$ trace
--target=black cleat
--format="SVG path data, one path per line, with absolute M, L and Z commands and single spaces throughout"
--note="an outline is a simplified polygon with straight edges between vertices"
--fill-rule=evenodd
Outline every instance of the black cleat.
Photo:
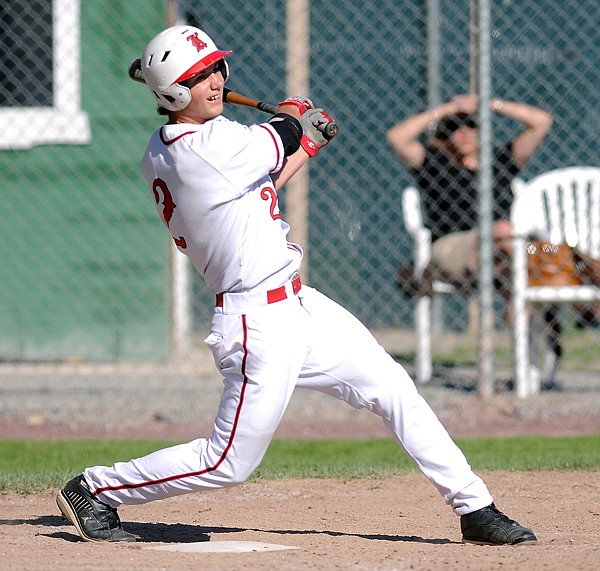
M 471 543 L 481 545 L 531 545 L 537 543 L 537 539 L 532 531 L 509 518 L 496 508 L 495 503 L 471 513 L 461 516 L 461 529 L 463 537 L 463 543 Z
M 96 499 L 91 493 L 82 475 L 80 475 L 69 481 L 59 493 L 56 500 L 58 506 L 64 517 L 71 521 L 79 534 L 85 541 L 98 542 L 136 542 L 136 536 L 124 531 L 116 509 Z

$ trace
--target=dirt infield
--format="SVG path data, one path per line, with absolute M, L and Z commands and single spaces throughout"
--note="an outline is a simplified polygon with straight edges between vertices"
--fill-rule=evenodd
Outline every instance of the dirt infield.
M 307 571 L 482 570 L 510 569 L 585 570 L 597 568 L 600 557 L 600 472 L 482 473 L 500 509 L 537 532 L 539 544 L 531 547 L 481 547 L 461 544 L 459 522 L 428 481 L 418 473 L 384 480 L 367 479 L 345 482 L 322 480 L 251 482 L 232 489 L 185 496 L 120 510 L 125 529 L 140 536 L 139 543 L 120 545 L 83 543 L 57 510 L 54 492 L 31 496 L 0 494 L 0 569 L 54 570 L 85 569 L 252 571 Z M 221 386 L 207 364 L 205 377 L 196 380 L 174 375 L 163 378 L 129 377 L 125 383 L 119 375 L 91 376 L 71 372 L 46 380 L 37 374 L 5 375 L 0 406 L 0 437 L 18 439 L 127 438 L 192 439 L 209 433 Z M 564 391 L 547 392 L 530 399 L 515 399 L 511 394 L 499 394 L 491 402 L 483 402 L 467 389 L 433 385 L 421 391 L 453 437 L 483 436 L 600 434 L 600 392 L 597 375 L 580 376 L 564 372 L 560 380 Z M 276 435 L 280 438 L 363 438 L 390 437 L 380 420 L 364 410 L 358 411 L 316 393 L 297 392 Z M 297 548 L 292 550 L 221 553 L 165 551 L 156 548 L 190 548 L 213 545 L 239 541 L 243 547 L 255 542 Z M 467 375 L 455 370 L 455 378 L 463 382 Z
M 597 568 L 600 557 L 600 472 L 516 473 L 497 472 L 483 475 L 499 507 L 533 529 L 539 537 L 538 545 L 526 547 L 485 547 L 461 544 L 458 520 L 423 475 L 414 474 L 383 480 L 357 480 L 346 482 L 323 480 L 253 482 L 231 489 L 181 497 L 120 510 L 125 529 L 138 535 L 142 540 L 134 544 L 93 544 L 81 542 L 71 526 L 59 515 L 53 493 L 32 496 L 0 495 L 0 569 L 128 569 L 219 570 L 238 571 L 279 569 L 287 571 L 378 570 L 480 570 L 509 569 L 582 570 Z M 200 553 L 155 550 L 169 545 L 193 547 L 196 542 L 231 542 L 236 541 L 282 545 L 298 548 L 284 551 L 233 553 Z

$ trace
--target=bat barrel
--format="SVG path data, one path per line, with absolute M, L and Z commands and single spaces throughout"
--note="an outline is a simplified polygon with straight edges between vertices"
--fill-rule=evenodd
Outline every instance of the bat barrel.
M 128 73 L 130 78 L 136 82 L 145 83 L 145 80 L 141 68 L 141 59 L 137 58 L 138 59 L 133 60 L 129 67 Z

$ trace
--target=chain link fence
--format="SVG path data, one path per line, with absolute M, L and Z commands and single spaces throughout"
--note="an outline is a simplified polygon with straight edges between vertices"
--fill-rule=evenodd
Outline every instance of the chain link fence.
M 130 61 L 141 54 L 147 41 L 170 23 L 189 22 L 206 30 L 221 48 L 231 50 L 229 88 L 260 100 L 276 102 L 289 95 L 288 86 L 303 85 L 298 69 L 308 66 L 307 94 L 340 124 L 339 137 L 311 164 L 304 194 L 305 280 L 352 310 L 412 373 L 415 367 L 415 310 L 418 298 L 396 283 L 398 270 L 414 262 L 414 240 L 404 223 L 403 190 L 418 183 L 415 173 L 405 166 L 387 142 L 387 131 L 399 122 L 475 89 L 471 12 L 465 0 L 347 2 L 294 0 L 222 1 L 111 0 L 82 2 L 75 0 L 13 0 L 0 5 L 0 118 L 0 165 L 4 216 L 0 231 L 4 279 L 0 307 L 0 386 L 6 395 L 0 415 L 26 414 L 48 420 L 89 418 L 88 399 L 106 386 L 124 391 L 120 405 L 109 397 L 105 408 L 119 418 L 149 415 L 176 420 L 197 418 L 197 401 L 207 396 L 202 380 L 216 379 L 202 342 L 210 323 L 214 296 L 173 252 L 140 173 L 139 162 L 150 134 L 161 124 L 149 92 L 126 76 Z M 517 175 L 525 181 L 549 170 L 576 165 L 599 166 L 600 90 L 599 3 L 549 0 L 529 3 L 504 0 L 491 7 L 491 78 L 493 98 L 524 103 L 548 111 L 555 120 L 550 132 Z M 476 389 L 478 358 L 477 318 L 469 295 L 449 295 L 433 302 L 432 321 L 433 373 L 429 386 L 465 390 Z M 559 381 L 586 393 L 597 391 L 600 371 L 597 306 L 581 304 L 559 306 L 563 350 Z M 506 305 L 498 294 L 495 345 L 498 392 L 511 392 L 512 366 L 511 331 L 504 318 Z M 520 122 L 495 112 L 492 118 L 494 144 L 504 145 L 524 128 Z M 226 116 L 244 123 L 267 119 L 257 111 L 230 105 Z M 187 386 L 183 405 L 164 387 L 160 404 L 146 404 L 141 393 L 154 398 L 163 382 L 169 387 Z M 309 28 L 290 36 L 290 9 L 307 9 Z M 296 206 L 284 191 L 281 198 L 284 217 L 298 217 Z M 37 397 L 56 385 L 70 390 L 55 401 Z M 459 222 L 465 208 L 449 202 L 445 212 Z M 189 394 L 193 382 L 204 392 Z M 301 60 L 302 47 L 309 47 L 306 61 Z M 427 144 L 427 131 L 418 141 Z

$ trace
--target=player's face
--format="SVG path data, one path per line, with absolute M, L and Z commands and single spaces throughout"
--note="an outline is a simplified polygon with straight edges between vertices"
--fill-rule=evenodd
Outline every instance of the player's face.
M 224 80 L 219 63 L 219 62 L 204 70 L 191 78 L 184 83 L 190 89 L 192 96 L 192 100 L 188 106 L 182 111 L 180 117 L 188 122 L 203 123 L 219 115 L 223 112 L 223 92 Z

